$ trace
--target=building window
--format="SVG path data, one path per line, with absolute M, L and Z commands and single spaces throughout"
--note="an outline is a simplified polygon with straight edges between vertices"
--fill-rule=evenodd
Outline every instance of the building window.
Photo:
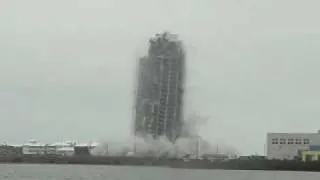
M 308 139 L 304 139 L 303 143 L 304 141 L 304 144 L 309 144 L 310 142 L 310 140 Z
M 272 144 L 278 144 L 278 140 L 279 139 L 276 138 L 272 139 Z
M 281 137 L 280 142 L 280 144 L 286 144 L 286 139 L 282 139 Z
M 290 138 L 289 140 L 288 138 L 288 144 L 294 144 L 294 139 Z
M 295 140 L 295 144 L 301 144 L 301 139 L 296 138 L 298 139 Z

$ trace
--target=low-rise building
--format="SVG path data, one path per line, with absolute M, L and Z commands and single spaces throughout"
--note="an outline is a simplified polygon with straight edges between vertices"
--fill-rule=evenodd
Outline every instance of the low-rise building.
M 18 154 L 19 148 L 20 150 L 20 154 L 23 155 L 56 155 L 71 156 L 75 154 L 89 154 L 90 156 L 90 152 L 96 147 L 100 144 L 95 142 L 91 143 L 77 144 L 75 142 L 71 141 L 62 142 L 58 142 L 50 144 L 41 143 L 34 139 L 31 139 L 26 143 L 19 146 L 8 145 L 4 145 L 4 143 L 0 148 L 0 157 L 2 152 L 2 154 L 7 154 L 7 151 L 15 149 L 16 150 Z
M 79 156 L 88 156 L 92 155 L 90 153 L 89 147 L 87 146 L 75 146 L 74 149 L 74 155 Z
M 74 148 L 75 148 L 75 150 L 74 154 L 77 155 L 91 155 L 91 151 L 100 144 L 96 142 L 91 142 L 89 143 L 82 143 L 76 144 Z
M 268 133 L 267 136 L 267 159 L 275 159 L 282 160 L 286 159 L 289 160 L 293 160 L 299 157 L 299 151 L 309 150 L 311 146 L 320 144 L 320 132 L 316 133 Z
M 59 142 L 53 143 L 47 146 L 48 147 L 47 150 L 47 154 L 65 155 L 69 155 L 74 153 L 74 149 L 75 143 L 71 141 L 67 141 L 65 142 Z
M 50 146 L 55 147 L 58 149 L 60 148 L 67 147 L 71 147 L 75 146 L 71 143 L 65 142 L 56 142 L 51 144 L 50 145 Z
M 59 148 L 56 150 L 56 154 L 62 156 L 73 156 L 75 153 L 75 148 L 73 147 L 61 147 L 63 148 Z
M 224 161 L 229 159 L 229 156 L 227 154 L 215 153 L 213 154 L 203 154 L 201 157 L 201 159 L 205 159 L 211 161 Z
M 4 158 L 13 157 L 21 156 L 22 155 L 22 151 L 21 147 L 18 147 L 10 145 L 2 144 L 4 145 L 0 145 L 0 158 Z
M 49 144 L 46 144 L 45 146 L 45 150 L 44 154 L 49 155 L 55 155 L 56 154 L 56 150 L 57 148 L 56 147 Z
M 26 155 L 42 155 L 46 154 L 47 150 L 46 149 L 46 144 L 41 143 L 36 140 L 33 139 L 31 140 L 28 141 L 30 142 L 23 144 L 22 149 L 23 154 Z

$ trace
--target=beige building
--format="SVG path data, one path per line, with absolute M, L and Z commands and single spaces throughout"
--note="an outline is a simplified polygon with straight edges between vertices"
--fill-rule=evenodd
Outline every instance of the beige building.
M 320 132 L 316 133 L 268 133 L 267 136 L 267 158 L 270 159 L 278 159 L 282 160 L 286 159 L 288 160 L 292 160 L 299 156 L 299 151 L 308 150 L 309 150 L 310 145 L 319 145 L 320 143 Z

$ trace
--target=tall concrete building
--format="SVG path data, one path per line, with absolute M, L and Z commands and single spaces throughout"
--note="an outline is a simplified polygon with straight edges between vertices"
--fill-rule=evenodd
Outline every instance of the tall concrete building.
M 182 119 L 183 109 L 183 97 L 185 74 L 185 56 L 181 41 L 178 39 L 177 35 L 165 32 L 161 34 L 157 34 L 149 40 L 149 44 L 148 55 L 139 59 L 137 87 L 136 91 L 135 114 L 135 135 L 145 137 L 150 136 L 156 139 L 161 136 L 166 136 L 171 141 L 175 141 L 180 136 L 183 123 Z

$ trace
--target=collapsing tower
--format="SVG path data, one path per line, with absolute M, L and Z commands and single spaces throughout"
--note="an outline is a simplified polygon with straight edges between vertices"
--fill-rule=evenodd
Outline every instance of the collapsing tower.
M 140 58 L 138 69 L 138 79 L 136 92 L 135 113 L 135 127 L 134 131 L 136 136 L 146 137 L 150 136 L 155 139 L 161 136 L 166 136 L 169 140 L 173 142 L 180 136 L 183 124 L 182 120 L 183 108 L 183 98 L 185 62 L 185 56 L 181 42 L 176 35 L 165 32 L 161 34 L 157 34 L 149 40 L 149 45 L 148 56 Z

